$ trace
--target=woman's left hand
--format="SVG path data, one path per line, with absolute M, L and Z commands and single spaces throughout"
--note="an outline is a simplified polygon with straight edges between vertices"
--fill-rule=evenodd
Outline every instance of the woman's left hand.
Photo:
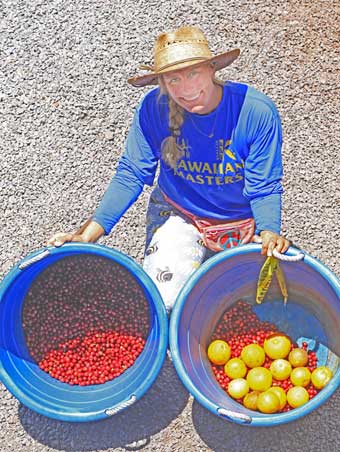
M 272 256 L 273 250 L 276 249 L 280 253 L 285 253 L 288 249 L 291 244 L 289 240 L 271 231 L 264 230 L 260 234 L 262 241 L 262 247 L 261 254 L 263 255 Z

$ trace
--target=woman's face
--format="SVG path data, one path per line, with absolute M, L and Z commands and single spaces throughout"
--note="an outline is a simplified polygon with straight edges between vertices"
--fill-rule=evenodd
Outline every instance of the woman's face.
M 210 65 L 204 64 L 193 68 L 189 67 L 168 73 L 163 75 L 163 80 L 168 93 L 174 101 L 186 110 L 192 113 L 207 114 L 216 108 L 221 98 L 221 86 L 214 84 L 213 79 L 215 71 Z

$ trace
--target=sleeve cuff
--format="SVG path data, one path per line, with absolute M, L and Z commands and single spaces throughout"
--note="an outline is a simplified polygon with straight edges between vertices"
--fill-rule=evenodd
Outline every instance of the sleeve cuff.
M 100 225 L 104 230 L 107 236 L 122 216 L 137 199 L 142 191 L 144 185 L 137 179 L 134 180 L 130 175 L 130 179 L 128 179 L 129 174 L 116 174 L 109 185 L 99 205 L 92 216 L 91 219 Z
M 269 195 L 252 199 L 250 202 L 255 222 L 256 227 L 255 234 L 259 234 L 264 230 L 272 231 L 280 235 L 281 227 L 281 194 L 277 193 Z

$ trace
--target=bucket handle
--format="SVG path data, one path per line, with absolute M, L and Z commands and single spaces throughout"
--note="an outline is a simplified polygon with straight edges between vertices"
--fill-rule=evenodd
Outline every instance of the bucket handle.
M 296 255 L 292 256 L 288 256 L 285 254 L 279 253 L 275 248 L 273 251 L 273 256 L 278 259 L 287 262 L 296 262 L 301 260 L 304 259 L 305 255 L 305 254 L 301 252 Z M 256 243 L 261 244 L 262 242 L 262 238 L 256 235 L 253 238 L 253 242 Z
M 252 421 L 252 417 L 241 413 L 231 411 L 224 408 L 218 408 L 217 411 L 220 416 L 232 421 L 240 421 L 245 424 L 250 424 Z
M 105 413 L 107 416 L 111 416 L 116 414 L 122 410 L 126 408 L 136 402 L 137 398 L 134 394 L 129 399 L 113 407 L 106 410 L 105 409 Z
M 30 259 L 26 260 L 19 265 L 18 268 L 21 270 L 40 260 L 49 255 L 49 250 L 46 250 L 36 255 Z

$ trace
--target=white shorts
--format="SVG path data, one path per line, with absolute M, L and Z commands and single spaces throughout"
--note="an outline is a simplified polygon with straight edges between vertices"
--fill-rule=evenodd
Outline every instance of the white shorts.
M 152 279 L 156 285 L 162 297 L 168 312 L 170 312 L 180 291 L 188 279 L 197 269 L 206 258 L 214 254 L 204 246 L 200 233 L 197 229 L 182 213 L 177 210 L 165 200 L 158 186 L 157 186 L 152 193 L 150 198 L 147 215 L 147 232 L 146 247 L 143 265 L 143 268 Z

